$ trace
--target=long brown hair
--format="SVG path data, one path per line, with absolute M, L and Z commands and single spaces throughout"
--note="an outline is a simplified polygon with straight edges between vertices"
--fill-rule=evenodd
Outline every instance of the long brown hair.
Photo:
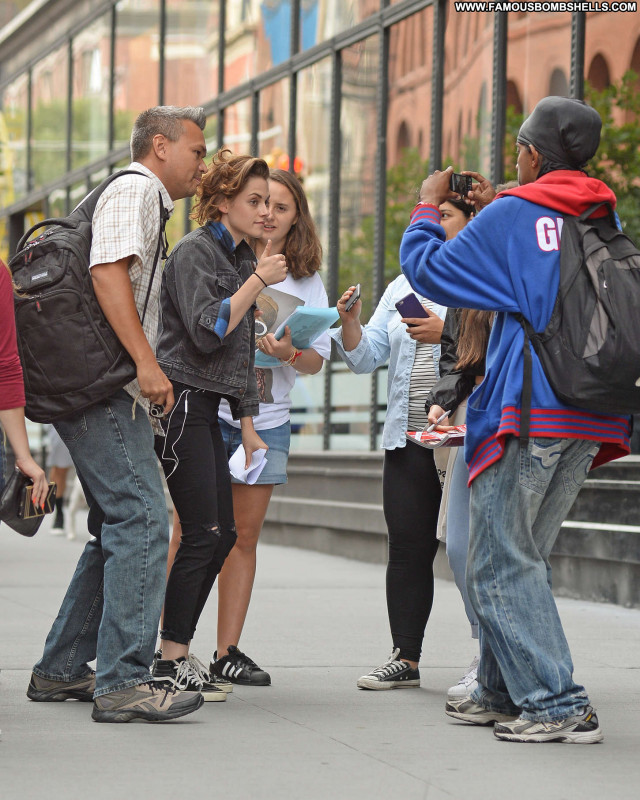
M 464 369 L 475 365 L 485 358 L 494 312 L 490 311 L 465 308 L 461 310 L 459 333 L 457 347 L 458 362 L 455 369 Z
M 290 172 L 280 169 L 276 169 L 271 171 L 268 179 L 279 183 L 289 190 L 294 199 L 298 217 L 287 235 L 283 251 L 291 274 L 294 279 L 311 276 L 320 269 L 322 262 L 322 247 L 309 208 L 307 199 L 300 181 Z
M 218 205 L 226 200 L 230 200 L 236 197 L 243 189 L 250 177 L 269 178 L 269 168 L 265 160 L 246 155 L 235 155 L 229 148 L 223 147 L 215 154 L 207 171 L 203 176 L 196 193 L 197 198 L 190 216 L 202 226 L 211 220 L 218 221 L 222 218 Z

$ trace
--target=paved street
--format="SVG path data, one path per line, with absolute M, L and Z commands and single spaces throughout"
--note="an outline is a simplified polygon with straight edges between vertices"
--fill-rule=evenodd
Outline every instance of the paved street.
M 576 665 L 576 678 L 587 686 L 605 732 L 605 743 L 593 746 L 525 745 L 497 742 L 489 729 L 458 724 L 443 714 L 445 691 L 465 669 L 474 654 L 459 595 L 451 582 L 439 581 L 421 665 L 422 688 L 387 692 L 367 692 L 356 690 L 355 679 L 386 658 L 390 645 L 384 604 L 384 567 L 298 550 L 265 545 L 260 549 L 258 577 L 242 647 L 273 675 L 270 688 L 236 687 L 226 703 L 208 703 L 193 715 L 167 725 L 101 725 L 91 722 L 89 703 L 35 704 L 24 696 L 28 679 L 84 542 L 52 537 L 44 526 L 34 540 L 26 540 L 4 527 L 0 531 L 0 790 L 3 800 L 137 798 L 211 797 L 262 800 L 360 800 L 398 798 L 405 800 L 527 800 L 542 796 L 563 800 L 584 796 L 624 800 L 638 797 L 640 738 L 640 611 L 562 599 L 559 604 Z M 205 662 L 212 652 L 216 602 L 213 596 L 203 618 L 192 650 Z

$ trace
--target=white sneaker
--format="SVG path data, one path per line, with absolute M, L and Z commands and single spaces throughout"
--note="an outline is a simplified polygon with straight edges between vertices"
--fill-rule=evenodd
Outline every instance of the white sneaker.
M 479 656 L 475 656 L 466 673 L 460 679 L 457 684 L 449 688 L 447 695 L 449 700 L 458 700 L 470 696 L 477 686 L 477 670 L 479 662 Z

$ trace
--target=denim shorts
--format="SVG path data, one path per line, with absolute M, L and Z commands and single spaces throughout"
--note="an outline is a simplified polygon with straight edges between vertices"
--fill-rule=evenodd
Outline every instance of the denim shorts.
M 291 425 L 289 421 L 277 427 L 256 432 L 269 448 L 266 457 L 267 463 L 256 482 L 257 485 L 264 485 L 287 484 L 286 470 L 290 444 Z M 223 419 L 219 419 L 220 426 L 228 457 L 232 455 L 242 443 L 241 430 L 232 426 Z M 232 483 L 240 484 L 241 482 L 232 477 Z

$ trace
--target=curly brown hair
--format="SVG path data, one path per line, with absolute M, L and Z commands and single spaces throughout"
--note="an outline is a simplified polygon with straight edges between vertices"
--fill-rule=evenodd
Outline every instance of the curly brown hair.
M 322 247 L 309 209 L 308 202 L 301 183 L 292 173 L 281 169 L 273 169 L 268 178 L 282 185 L 289 190 L 294 199 L 297 213 L 297 218 L 287 235 L 283 251 L 290 273 L 294 279 L 309 277 L 321 268 L 322 260 Z
M 219 221 L 222 217 L 218 206 L 226 200 L 232 200 L 243 190 L 248 180 L 253 177 L 269 179 L 269 168 L 265 160 L 246 155 L 236 155 L 228 147 L 223 147 L 215 154 L 207 171 L 203 176 L 196 193 L 197 198 L 190 216 L 202 226 L 209 221 Z

